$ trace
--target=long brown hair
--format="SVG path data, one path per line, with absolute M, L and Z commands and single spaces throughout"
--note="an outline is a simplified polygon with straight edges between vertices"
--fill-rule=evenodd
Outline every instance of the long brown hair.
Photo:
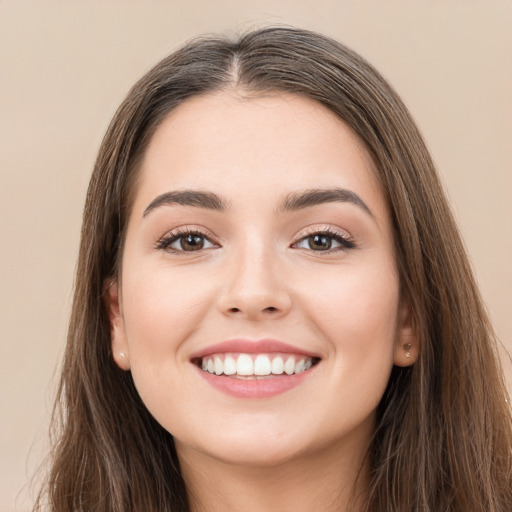
M 120 370 L 112 359 L 108 317 L 102 298 L 106 279 L 117 276 L 131 198 L 136 188 L 138 164 L 153 133 L 167 113 L 188 98 L 232 87 L 258 93 L 287 92 L 315 99 L 341 117 L 363 141 L 373 160 L 391 211 L 402 294 L 410 300 L 416 333 L 422 344 L 419 361 L 411 368 L 395 367 L 377 413 L 378 425 L 369 455 L 372 469 L 367 502 L 367 511 L 436 512 L 510 512 L 512 508 L 512 419 L 493 334 L 463 246 L 427 148 L 404 104 L 377 71 L 350 49 L 322 35 L 295 28 L 273 27 L 251 32 L 235 40 L 218 36 L 197 38 L 159 63 L 133 87 L 117 112 L 103 140 L 87 194 L 72 313 L 60 385 L 53 418 L 54 443 L 48 480 L 34 509 L 95 511 L 184 512 L 188 510 L 186 487 L 182 478 L 172 436 L 153 419 L 137 394 L 130 373 Z

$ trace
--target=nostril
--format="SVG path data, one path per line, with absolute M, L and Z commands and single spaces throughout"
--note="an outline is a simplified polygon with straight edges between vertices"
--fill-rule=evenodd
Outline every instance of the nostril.
M 264 311 L 273 312 L 277 311 L 277 308 L 275 307 L 268 307 L 264 309 Z

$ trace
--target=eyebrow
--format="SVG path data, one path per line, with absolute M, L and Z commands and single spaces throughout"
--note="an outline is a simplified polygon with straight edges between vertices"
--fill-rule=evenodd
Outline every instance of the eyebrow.
M 331 188 L 327 189 L 309 189 L 288 194 L 283 201 L 277 211 L 279 212 L 294 211 L 326 203 L 338 202 L 354 204 L 373 217 L 372 212 L 363 200 L 355 193 L 349 190 L 341 188 Z M 178 205 L 195 207 L 224 212 L 229 209 L 229 202 L 213 192 L 192 190 L 184 190 L 180 191 L 173 191 L 164 193 L 156 197 L 148 206 L 143 213 L 144 218 L 152 211 L 160 206 L 178 204 Z
M 330 188 L 328 189 L 310 189 L 292 193 L 287 196 L 279 209 L 281 211 L 292 211 L 301 209 L 325 203 L 339 202 L 346 203 L 350 203 L 356 205 L 372 217 L 374 216 L 366 203 L 355 193 L 349 190 L 341 188 Z
M 143 213 L 143 217 L 146 217 L 152 210 L 165 205 L 171 205 L 176 204 L 184 206 L 189 206 L 221 211 L 226 211 L 229 207 L 228 202 L 224 200 L 216 194 L 211 192 L 191 190 L 185 190 L 181 191 L 173 191 L 161 194 L 154 199 L 148 206 Z

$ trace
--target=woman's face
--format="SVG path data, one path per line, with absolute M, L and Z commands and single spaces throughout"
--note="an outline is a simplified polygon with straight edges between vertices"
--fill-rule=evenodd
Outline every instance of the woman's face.
M 413 339 L 407 306 L 400 301 L 389 211 L 365 148 L 347 125 L 319 103 L 289 94 L 243 99 L 235 94 L 218 93 L 188 100 L 172 112 L 156 130 L 145 155 L 128 224 L 121 279 L 110 288 L 109 301 L 114 357 L 121 368 L 130 369 L 142 400 L 156 420 L 174 436 L 180 457 L 189 452 L 237 463 L 272 464 L 321 452 L 365 447 L 374 428 L 374 413 L 386 386 L 393 363 L 404 366 L 416 360 L 416 346 L 403 348 Z

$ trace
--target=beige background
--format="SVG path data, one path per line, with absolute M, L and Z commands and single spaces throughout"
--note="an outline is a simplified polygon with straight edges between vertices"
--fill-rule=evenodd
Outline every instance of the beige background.
M 117 2 L 25 2 L 0 0 L 0 266 L 1 336 L 0 375 L 1 381 L 0 512 L 16 510 L 29 510 L 29 491 L 21 489 L 42 457 L 56 368 L 63 349 L 84 196 L 95 154 L 111 116 L 132 83 L 150 67 L 188 37 L 209 31 L 242 30 L 266 23 L 287 23 L 320 30 L 350 45 L 375 64 L 399 91 L 420 125 L 440 169 L 462 229 L 486 303 L 505 346 L 512 350 L 511 298 L 512 280 L 512 143 L 512 1 L 359 1 L 295 0 L 276 2 L 257 1 Z M 512 364 L 505 362 L 509 381 L 512 385 Z

